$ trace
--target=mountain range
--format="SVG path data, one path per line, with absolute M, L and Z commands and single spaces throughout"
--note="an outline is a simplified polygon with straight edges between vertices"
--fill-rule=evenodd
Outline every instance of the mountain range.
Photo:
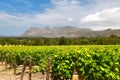
M 40 28 L 32 27 L 26 31 L 20 36 L 25 37 L 52 37 L 50 38 L 59 37 L 63 37 L 61 36 L 68 37 L 95 37 L 102 36 L 106 37 L 112 35 L 120 36 L 120 29 L 116 29 L 116 30 L 109 29 L 98 31 L 94 31 L 88 28 L 84 28 L 74 27 L 69 26 L 66 26 L 62 27 L 48 27 Z

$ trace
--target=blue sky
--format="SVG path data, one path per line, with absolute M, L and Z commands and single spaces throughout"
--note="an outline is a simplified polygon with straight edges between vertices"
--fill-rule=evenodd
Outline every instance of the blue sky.
M 71 26 L 83 28 L 90 28 L 94 30 L 103 30 L 109 28 L 116 29 L 120 29 L 120 23 L 119 25 L 120 17 L 120 0 L 0 0 L 0 35 L 21 35 L 23 32 L 31 27 L 54 27 L 67 26 Z
M 1 4 L 0 8 L 2 11 L 6 11 L 12 13 L 16 12 L 16 13 L 20 12 L 18 13 L 28 13 L 31 12 L 29 13 L 33 12 L 31 13 L 36 12 L 43 12 L 45 7 L 51 6 L 51 4 L 50 0 L 0 0 L 0 4 Z

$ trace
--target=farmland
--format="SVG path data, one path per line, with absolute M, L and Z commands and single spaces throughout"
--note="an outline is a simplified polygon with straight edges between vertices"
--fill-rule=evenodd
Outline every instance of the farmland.
M 51 58 L 51 77 L 55 80 L 62 77 L 62 78 L 67 79 L 71 79 L 71 77 L 74 71 L 74 69 L 75 65 L 78 69 L 80 75 L 81 74 L 83 78 L 83 80 L 119 80 L 120 78 L 120 46 L 118 45 L 96 45 L 78 46 L 72 46 L 68 45 L 70 46 L 0 46 L 0 59 L 1 63 L 4 62 L 8 63 L 6 64 L 11 64 L 11 67 L 13 67 L 15 63 L 18 66 L 23 64 L 25 56 L 27 57 L 26 64 L 27 65 L 29 65 L 30 57 L 32 57 L 32 65 L 33 67 L 32 72 L 40 72 L 44 67 L 46 70 L 47 64 L 47 59 L 50 58 Z M 40 67 L 35 67 L 33 66 L 38 66 Z

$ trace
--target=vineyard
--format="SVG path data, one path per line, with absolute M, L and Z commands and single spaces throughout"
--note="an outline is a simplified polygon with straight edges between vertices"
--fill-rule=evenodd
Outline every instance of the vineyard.
M 50 69 L 51 77 L 52 80 L 62 79 L 67 80 L 71 80 L 72 76 L 72 75 L 74 72 L 75 67 L 77 67 L 79 74 L 82 76 L 83 80 L 120 80 L 120 46 L 118 45 L 115 46 L 111 45 L 92 45 L 94 46 L 89 45 L 87 46 L 1 46 L 0 49 L 0 60 L 1 64 L 4 63 L 7 65 L 7 64 L 11 65 L 8 67 L 12 69 L 12 68 L 17 67 L 20 65 L 24 65 L 24 61 L 25 62 L 27 67 L 28 66 L 30 65 L 30 60 L 32 57 L 32 68 L 31 72 L 33 73 L 37 73 L 43 71 L 44 68 L 46 72 L 47 70 L 47 65 L 48 65 L 47 61 L 49 57 L 51 60 L 51 65 Z M 26 63 L 24 60 L 26 59 Z M 25 58 L 26 56 L 27 58 Z M 34 78 L 33 80 L 35 80 Z

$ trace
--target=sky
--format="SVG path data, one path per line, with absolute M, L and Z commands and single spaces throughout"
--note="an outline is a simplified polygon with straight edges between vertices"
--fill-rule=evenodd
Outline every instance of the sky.
M 4 35 L 11 36 L 19 35 L 23 34 L 26 30 L 32 27 L 41 27 L 39 28 L 46 27 L 54 27 L 67 26 L 71 26 L 83 28 L 89 28 L 93 30 L 104 30 L 109 28 L 114 29 L 120 29 L 120 0 L 0 0 L 0 35 Z

